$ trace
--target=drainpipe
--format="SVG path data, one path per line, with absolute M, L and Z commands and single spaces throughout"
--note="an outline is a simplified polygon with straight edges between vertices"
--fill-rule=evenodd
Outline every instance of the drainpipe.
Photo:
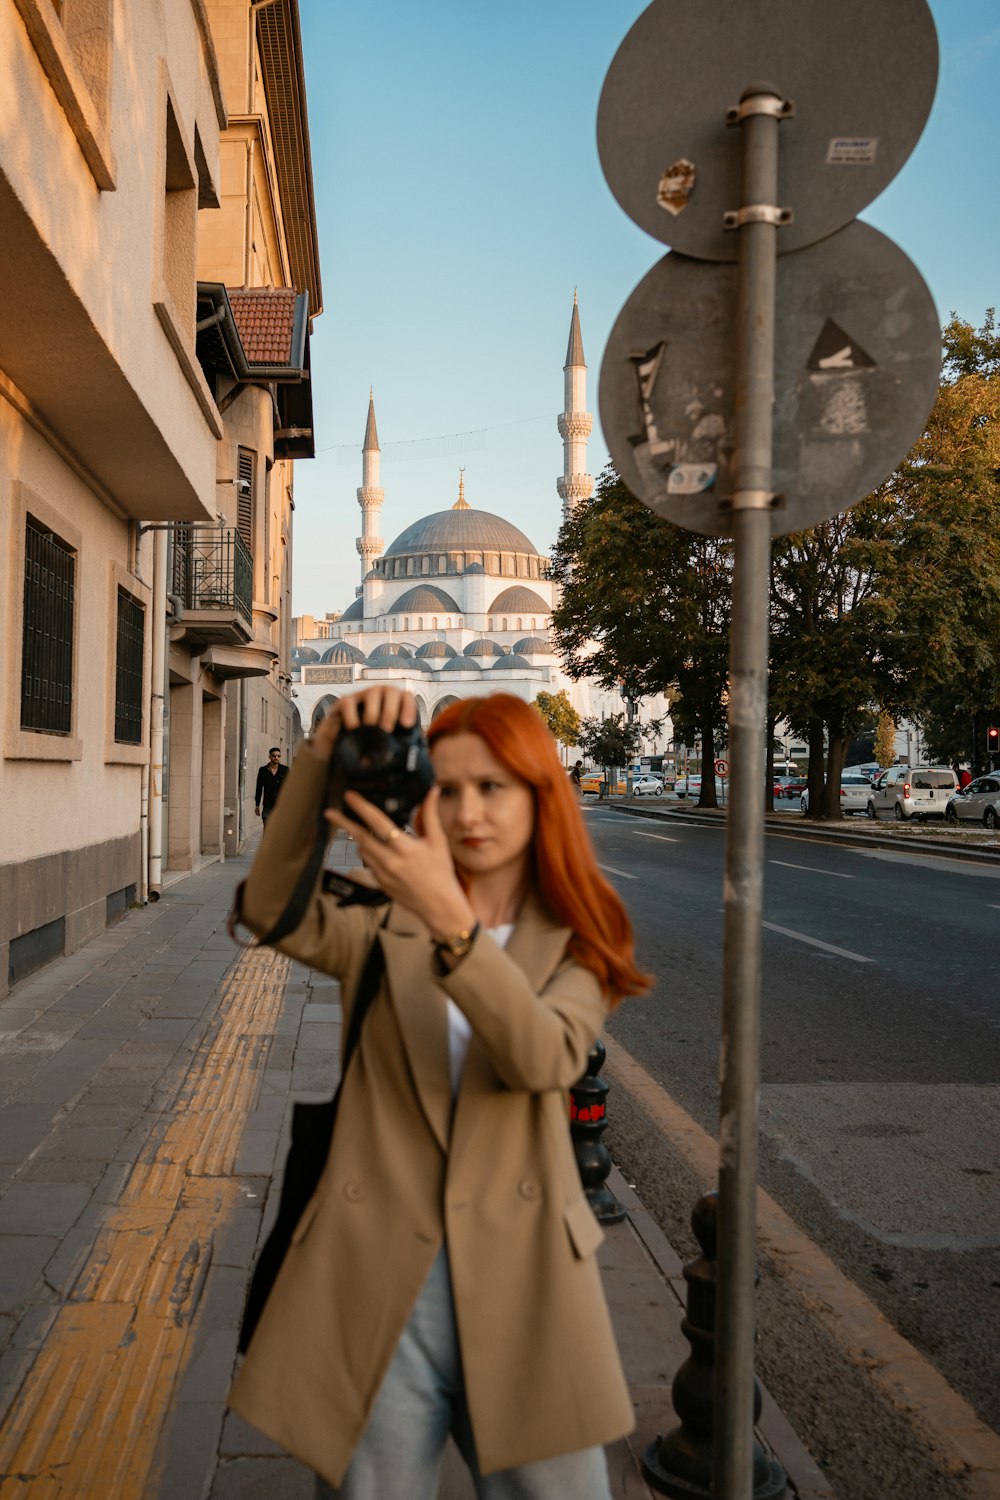
M 152 669 L 150 763 L 148 792 L 149 808 L 148 852 L 149 856 L 149 901 L 159 901 L 162 879 L 163 810 L 163 762 L 166 650 L 167 534 L 162 530 L 155 530 L 154 536 L 152 619 Z

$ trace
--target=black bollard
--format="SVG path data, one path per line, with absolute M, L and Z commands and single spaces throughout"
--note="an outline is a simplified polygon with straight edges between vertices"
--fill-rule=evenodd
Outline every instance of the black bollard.
M 681 1424 L 649 1447 L 643 1460 L 643 1474 L 655 1490 L 679 1500 L 712 1500 L 713 1455 L 717 1214 L 717 1193 L 709 1192 L 698 1200 L 690 1221 L 702 1254 L 683 1269 L 688 1288 L 687 1313 L 681 1328 L 691 1347 L 691 1354 L 678 1371 L 672 1385 L 672 1402 Z M 787 1480 L 781 1465 L 767 1456 L 758 1442 L 754 1443 L 752 1500 L 783 1500 L 788 1495 Z M 759 1420 L 762 1399 L 758 1381 L 754 1381 L 754 1423 Z
M 570 1127 L 578 1168 L 587 1199 L 596 1218 L 603 1224 L 617 1223 L 625 1218 L 625 1211 L 605 1183 L 612 1164 L 610 1153 L 601 1139 L 607 1123 L 606 1100 L 609 1088 L 607 1081 L 598 1076 L 606 1056 L 606 1049 L 599 1039 L 589 1053 L 587 1072 L 570 1091 Z

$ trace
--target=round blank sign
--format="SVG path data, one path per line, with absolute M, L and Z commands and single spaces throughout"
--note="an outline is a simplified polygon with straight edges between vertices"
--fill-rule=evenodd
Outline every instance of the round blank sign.
M 774 489 L 782 498 L 771 514 L 773 536 L 809 527 L 851 506 L 877 486 L 917 440 L 936 396 L 940 364 L 940 329 L 934 304 L 919 271 L 893 241 L 857 220 L 822 242 L 778 261 L 775 364 Z M 710 535 L 732 534 L 737 267 L 670 253 L 655 265 L 630 296 L 610 335 L 601 366 L 599 399 L 602 428 L 615 466 L 630 490 L 659 514 L 687 528 Z
M 768 89 L 794 104 L 794 115 L 779 125 L 779 207 L 791 209 L 794 220 L 777 232 L 778 254 L 798 250 L 832 233 L 853 219 L 895 176 L 916 144 L 931 108 L 937 78 L 938 44 L 927 0 L 654 0 L 625 37 L 607 73 L 597 114 L 598 150 L 607 181 L 623 210 L 650 235 L 685 254 L 713 260 L 736 260 L 739 235 L 723 228 L 723 214 L 741 208 L 739 127 L 726 125 L 726 115 L 748 88 Z

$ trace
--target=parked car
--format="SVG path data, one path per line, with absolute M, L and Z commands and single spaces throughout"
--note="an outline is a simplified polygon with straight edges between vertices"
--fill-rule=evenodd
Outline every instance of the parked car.
M 606 779 L 603 772 L 591 772 L 583 775 L 580 783 L 581 793 L 599 795 Z M 619 779 L 612 788 L 612 792 L 624 793 L 626 789 L 625 779 Z
M 989 829 L 996 830 L 1000 825 L 1000 775 L 993 773 L 976 778 L 966 787 L 958 791 L 946 804 L 945 816 L 948 821 L 956 824 L 961 821 L 980 822 Z
M 807 779 L 800 777 L 793 777 L 786 782 L 782 792 L 782 796 L 789 800 L 793 800 L 799 797 L 807 790 L 808 784 Z
M 868 817 L 874 819 L 882 815 L 894 817 L 897 821 L 922 820 L 931 817 L 944 817 L 947 805 L 958 789 L 957 777 L 950 766 L 895 766 L 887 769 L 877 783 L 870 788 L 866 809 Z
M 851 772 L 842 774 L 840 789 L 841 809 L 843 813 L 856 813 L 865 814 L 872 788 L 868 778 L 862 774 Z M 803 813 L 808 812 L 808 788 L 801 794 L 800 805 Z
M 663 781 L 658 776 L 648 773 L 643 773 L 632 776 L 632 791 L 634 796 L 649 795 L 662 796 L 664 788 Z
M 693 802 L 700 797 L 702 782 L 702 778 L 699 774 L 680 778 L 675 782 L 674 789 L 675 795 L 681 798 L 690 797 Z M 724 797 L 726 784 L 724 780 L 717 777 L 715 782 L 717 799 L 721 801 Z

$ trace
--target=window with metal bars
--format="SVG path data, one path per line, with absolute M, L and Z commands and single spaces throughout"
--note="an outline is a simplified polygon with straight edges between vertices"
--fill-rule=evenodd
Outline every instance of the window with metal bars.
M 254 550 L 253 523 L 253 508 L 255 484 L 256 452 L 241 447 L 238 451 L 237 476 L 237 529 L 251 555 Z
M 21 700 L 21 729 L 69 735 L 72 727 L 72 688 L 75 576 L 75 552 L 39 522 L 30 516 L 26 517 L 22 645 Z
M 118 587 L 117 610 L 116 684 L 115 701 L 115 742 L 138 745 L 142 740 L 142 708 L 144 629 L 144 605 L 124 588 Z

